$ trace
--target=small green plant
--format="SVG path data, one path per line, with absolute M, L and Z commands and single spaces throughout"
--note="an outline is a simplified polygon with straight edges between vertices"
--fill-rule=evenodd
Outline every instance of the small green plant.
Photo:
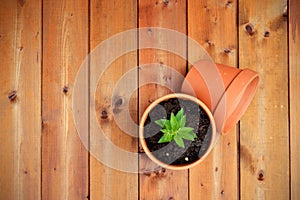
M 190 127 L 185 127 L 186 123 L 186 115 L 184 115 L 184 112 L 182 108 L 175 116 L 174 113 L 171 113 L 170 120 L 166 119 L 160 119 L 155 121 L 155 123 L 161 127 L 163 128 L 160 130 L 163 134 L 163 135 L 158 142 L 159 143 L 163 143 L 170 142 L 173 140 L 175 141 L 177 145 L 183 148 L 185 147 L 183 139 L 193 141 L 197 137 L 195 133 L 194 134 L 194 129 Z

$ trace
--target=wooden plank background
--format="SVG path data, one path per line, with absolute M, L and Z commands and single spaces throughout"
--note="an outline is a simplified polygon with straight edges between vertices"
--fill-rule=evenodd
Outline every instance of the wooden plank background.
M 258 90 L 255 98 L 247 112 L 241 120 L 240 127 L 240 153 L 241 157 L 240 177 L 241 199 L 288 199 L 290 194 L 289 175 L 289 138 L 288 111 L 289 107 L 288 102 L 288 41 L 287 18 L 284 13 L 287 5 L 286 0 L 267 1 L 263 1 L 258 4 L 247 0 L 239 2 L 239 64 L 241 68 L 247 67 L 257 71 L 260 75 L 260 81 Z
M 41 199 L 85 199 L 88 195 L 88 153 L 81 143 L 76 131 L 72 116 L 72 89 L 76 74 L 81 63 L 88 53 L 88 1 L 70 1 L 50 0 L 48 1 L 43 1 L 43 39 L 42 92 L 42 118 L 43 122 L 42 137 L 42 194 Z
M 199 43 L 209 54 L 215 62 L 237 67 L 237 30 L 236 23 L 237 1 L 225 1 L 212 0 L 208 1 L 191 1 L 188 5 L 188 35 Z M 190 170 L 190 199 L 196 200 L 199 199 L 214 199 L 218 198 L 233 199 L 237 199 L 239 194 L 238 173 L 238 154 L 237 150 L 238 140 L 238 129 L 235 128 L 225 136 L 220 138 L 214 149 L 204 163 L 195 167 Z M 188 50 L 189 55 L 193 54 L 192 49 Z M 230 52 L 225 51 L 230 49 Z M 230 182 L 228 180 L 230 176 Z
M 96 105 L 95 105 L 98 115 L 99 122 L 106 136 L 116 145 L 130 152 L 137 152 L 138 146 L 137 140 L 124 133 L 116 124 L 113 117 L 114 108 L 122 107 L 122 102 L 125 94 L 121 92 L 112 99 L 112 93 L 116 83 L 122 76 L 126 72 L 137 66 L 137 52 L 134 51 L 119 58 L 110 65 L 108 69 L 99 80 L 95 98 Z M 90 25 L 90 41 L 91 49 L 96 48 L 101 42 L 114 35 L 123 31 L 137 27 L 137 2 L 132 0 L 110 1 L 104 1 L 92 0 L 90 6 L 91 10 Z M 117 170 L 109 168 L 100 162 L 95 158 L 91 156 L 90 165 L 90 199 L 94 200 L 101 199 L 138 199 L 138 175 L 129 173 L 121 172 Z M 103 151 L 100 146 L 91 145 L 91 151 Z M 119 45 L 111 44 L 111 48 L 115 51 L 119 49 Z M 134 103 L 133 110 L 137 111 L 137 97 L 133 101 Z M 89 140 L 93 141 L 96 139 L 92 133 Z M 97 128 L 91 123 L 91 131 Z M 94 56 L 91 57 L 91 64 L 93 66 Z M 120 102 L 117 107 L 115 107 L 116 102 Z M 136 157 L 136 164 L 138 164 L 138 157 Z M 94 73 L 94 69 L 91 69 L 91 73 Z M 91 101 L 93 100 L 91 93 Z M 110 104 L 114 101 L 114 105 Z M 103 112 L 106 113 L 103 117 Z M 138 84 L 136 79 L 136 85 Z
M 299 190 L 300 186 L 300 161 L 299 157 L 300 147 L 299 145 L 300 137 L 299 133 L 300 127 L 299 121 L 300 115 L 299 101 L 300 97 L 300 63 L 299 59 L 300 53 L 300 23 L 299 19 L 300 17 L 300 13 L 296 11 L 300 6 L 300 1 L 294 0 L 290 0 L 289 3 L 289 32 L 289 90 L 290 126 L 290 174 L 291 192 L 290 194 L 291 199 L 300 199 L 300 194 Z
M 142 0 L 138 1 L 134 0 L 77 0 L 73 1 L 45 0 L 0 0 L 0 156 L 0 199 L 145 199 L 191 199 L 300 199 L 300 165 L 299 158 L 300 68 L 299 55 L 300 47 L 299 14 L 300 4 L 298 0 L 264 0 L 259 2 L 243 0 Z M 88 54 L 103 41 L 115 34 L 134 28 L 150 26 L 169 28 L 187 35 L 197 41 L 211 56 L 217 62 L 241 68 L 251 68 L 260 74 L 259 88 L 253 101 L 238 125 L 225 136 L 221 137 L 213 151 L 203 163 L 191 169 L 181 171 L 161 170 L 141 152 L 135 159 L 141 173 L 126 173 L 107 167 L 90 154 L 79 139 L 73 120 L 72 95 L 75 78 L 80 66 Z M 115 104 L 121 105 L 124 91 L 117 95 L 118 99 L 112 99 L 112 92 L 118 80 L 129 70 L 136 70 L 136 87 L 147 78 L 142 72 L 138 72 L 138 65 L 153 63 L 170 66 L 184 76 L 191 65 L 178 56 L 156 49 L 145 49 L 131 52 L 119 58 L 112 64 L 99 81 L 95 97 L 89 93 L 89 79 L 94 72 L 92 67 L 84 72 L 86 77 L 84 101 L 95 101 L 98 122 L 103 128 L 107 137 L 115 144 L 128 151 L 135 152 L 141 151 L 137 139 L 129 136 L 119 129 L 113 117 Z M 141 87 L 130 99 L 130 113 L 136 122 L 148 104 L 157 98 L 172 91 L 162 86 L 152 84 Z M 90 122 L 89 107 L 83 107 L 87 112 L 84 122 L 87 130 L 84 138 L 91 141 L 95 140 L 94 136 L 88 134 L 97 128 Z M 166 85 L 177 92 L 180 80 L 175 80 L 170 71 L 165 70 L 158 73 L 172 78 Z M 193 54 L 187 43 L 186 50 L 188 56 Z M 90 145 L 91 150 L 97 151 L 100 147 Z
M 41 67 L 42 51 L 41 43 L 42 27 L 41 19 L 42 15 L 41 0 L 32 0 L 25 3 L 24 1 L 1 1 L 0 12 L 0 43 L 1 49 L 0 58 L 1 62 L 0 67 L 0 89 L 1 93 L 0 108 L 0 124 L 2 128 L 0 135 L 0 199 L 39 199 L 41 195 L 41 95 L 41 75 L 42 71 Z
M 188 170 L 176 171 L 172 170 L 168 170 L 162 173 L 158 170 L 156 165 L 145 155 L 141 155 L 139 161 L 139 167 L 141 171 L 140 175 L 139 190 L 140 192 L 139 199 L 188 199 L 188 185 L 183 183 L 188 183 Z M 171 29 L 186 34 L 186 0 L 163 2 L 165 1 L 148 0 L 150 1 L 139 0 L 139 27 L 162 27 Z M 170 54 L 169 52 L 155 49 L 145 49 L 139 51 L 139 65 L 142 66 L 145 64 L 154 63 L 158 63 L 161 65 L 170 66 L 184 76 L 186 72 L 186 61 L 178 56 Z M 148 105 L 154 100 L 171 92 L 170 90 L 162 86 L 155 84 L 149 84 L 139 89 L 139 111 L 140 117 Z M 180 87 L 179 82 L 181 82 L 174 77 L 170 82 L 166 81 L 164 86 L 167 86 L 174 92 L 178 91 Z M 172 71 L 160 68 L 160 71 L 152 76 L 163 77 L 172 77 Z M 139 77 L 140 82 L 144 82 L 149 75 L 140 70 Z M 158 173 L 153 172 L 150 176 L 144 173 L 145 170 L 158 171 Z M 157 39 L 153 42 L 159 43 L 164 41 Z M 152 34 L 160 34 L 158 32 Z

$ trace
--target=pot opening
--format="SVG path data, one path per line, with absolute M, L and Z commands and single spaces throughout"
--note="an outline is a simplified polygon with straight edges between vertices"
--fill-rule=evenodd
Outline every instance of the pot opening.
M 246 84 L 241 87 L 243 87 L 237 96 L 232 105 L 232 106 L 229 111 L 228 116 L 230 116 L 226 119 L 226 123 L 222 133 L 225 133 L 229 131 L 229 130 L 233 128 L 240 119 L 246 110 L 254 96 L 256 91 L 259 80 L 259 79 L 258 75 L 255 76 L 251 78 Z M 237 83 L 238 85 L 238 80 Z
M 179 98 L 172 98 L 159 102 L 154 106 L 146 117 L 142 130 L 144 133 L 144 137 L 142 142 L 145 146 L 144 149 L 145 151 L 151 159 L 158 163 L 163 163 L 164 165 L 179 166 L 191 164 L 201 159 L 206 154 L 212 143 L 214 127 L 212 124 L 209 114 L 199 105 L 193 101 Z M 186 118 L 186 127 L 192 127 L 197 136 L 194 141 L 184 140 L 185 147 L 179 147 L 174 140 L 168 143 L 158 143 L 159 139 L 164 135 L 161 131 L 161 127 L 154 122 L 162 118 L 166 119 L 170 119 L 171 113 L 177 114 L 177 113 L 182 107 Z

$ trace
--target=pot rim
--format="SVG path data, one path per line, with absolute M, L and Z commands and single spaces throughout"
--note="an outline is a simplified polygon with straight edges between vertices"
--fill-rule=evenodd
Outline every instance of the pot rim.
M 246 69 L 241 69 L 237 76 L 235 77 L 226 89 L 223 96 L 220 98 L 220 102 L 231 103 L 230 105 L 226 105 L 228 109 L 226 111 L 226 118 L 222 126 L 219 131 L 222 135 L 226 135 L 237 123 L 245 113 L 253 98 L 255 94 L 258 87 L 259 79 L 259 75 L 255 72 L 249 69 L 245 68 Z M 222 107 L 219 103 L 216 107 L 213 114 L 218 121 L 218 116 L 222 115 Z M 226 102 L 228 98 L 231 98 L 232 101 Z
M 217 137 L 215 120 L 209 108 L 201 101 L 195 97 L 193 96 L 182 93 L 172 93 L 159 98 L 150 104 L 146 109 L 143 114 L 140 122 L 139 131 L 139 136 L 140 142 L 144 150 L 144 151 L 151 160 L 157 164 L 168 169 L 177 170 L 181 170 L 190 168 L 197 165 L 198 164 L 204 160 L 210 152 L 214 145 Z M 187 164 L 175 165 L 171 165 L 163 162 L 156 158 L 150 151 L 147 146 L 144 136 L 144 124 L 147 118 L 149 113 L 156 105 L 165 100 L 169 99 L 172 98 L 179 98 L 187 100 L 190 100 L 198 104 L 205 111 L 208 116 L 210 120 L 210 124 L 212 129 L 211 135 L 212 134 L 208 147 L 205 152 L 204 155 L 197 160 L 191 163 Z

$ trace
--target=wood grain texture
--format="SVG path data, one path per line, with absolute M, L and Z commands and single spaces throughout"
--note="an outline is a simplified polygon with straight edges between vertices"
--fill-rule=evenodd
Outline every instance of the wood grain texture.
M 95 200 L 118 199 L 181 199 L 273 199 L 300 199 L 299 120 L 300 79 L 299 0 L 266 0 L 262 1 L 236 0 L 199 0 L 195 1 L 177 0 L 74 0 L 0 0 L 0 184 L 0 199 L 91 199 Z M 107 167 L 85 149 L 77 134 L 73 120 L 72 99 L 75 77 L 88 52 L 113 35 L 138 26 L 143 27 L 154 26 L 174 29 L 194 39 L 210 54 L 214 61 L 236 67 L 252 69 L 260 73 L 260 83 L 256 96 L 241 121 L 240 125 L 225 136 L 221 137 L 214 149 L 202 164 L 187 171 L 166 171 L 149 160 L 145 154 L 136 155 L 132 164 L 139 168 L 140 174 L 127 173 Z M 158 71 L 150 70 L 145 73 L 138 71 L 137 65 L 155 63 L 159 66 L 168 65 L 184 76 L 187 68 L 185 60 L 169 52 L 153 49 L 144 49 L 126 54 L 115 60 L 99 81 L 95 95 L 91 93 L 89 80 L 93 79 L 93 69 L 85 69 L 84 74 L 86 80 L 80 84 L 80 89 L 85 88 L 84 93 L 74 97 L 82 100 L 83 123 L 82 127 L 84 144 L 92 142 L 91 151 L 105 150 L 109 158 L 111 149 L 95 145 L 98 138 L 88 132 L 97 130 L 89 120 L 95 120 L 103 129 L 106 137 L 121 149 L 136 153 L 138 149 L 137 139 L 126 134 L 116 123 L 115 118 L 124 108 L 124 102 L 129 103 L 129 111 L 134 121 L 138 122 L 139 117 L 150 103 L 159 97 L 171 92 L 167 87 L 179 92 L 181 80 L 171 72 L 162 68 Z M 125 93 L 129 88 L 126 84 L 112 97 L 116 84 L 130 69 L 139 76 L 132 77 L 132 83 L 137 85 L 148 80 L 165 81 L 162 86 L 153 84 L 142 86 L 139 90 L 140 97 L 135 91 L 129 100 Z M 96 119 L 91 119 L 86 102 L 95 103 Z M 127 43 L 125 39 L 123 43 L 109 45 L 117 50 Z M 190 47 L 187 51 L 190 56 L 194 56 L 195 52 Z M 153 43 L 166 42 L 161 38 Z M 148 36 L 155 32 L 149 29 Z
M 300 50 L 300 15 L 299 11 L 300 5 L 300 1 L 295 0 L 291 0 L 289 3 L 289 39 L 289 72 L 290 102 L 290 148 L 291 156 L 290 154 L 291 162 L 291 175 L 290 173 L 291 181 L 291 199 L 300 199 L 300 162 L 299 158 L 300 146 L 299 144 L 300 140 L 300 134 L 299 136 L 300 126 L 299 122 L 300 116 L 300 106 L 299 102 L 300 96 L 300 60 L 299 62 Z
M 72 112 L 72 91 L 77 71 L 88 53 L 88 1 L 84 0 L 69 1 L 53 0 L 47 0 L 43 2 L 43 58 L 42 117 L 43 121 L 42 152 L 42 199 L 88 199 L 88 153 L 82 144 L 79 138 L 73 121 Z M 88 93 L 82 95 L 88 99 Z
M 224 1 L 211 0 L 207 1 L 188 1 L 188 35 L 199 43 L 208 53 L 212 58 L 214 62 L 220 63 L 231 66 L 237 67 L 237 36 L 236 19 L 237 1 Z M 225 136 L 221 136 L 218 142 L 210 154 L 203 163 L 191 169 L 190 170 L 189 178 L 190 186 L 190 200 L 203 199 L 238 199 L 239 192 L 238 183 L 238 156 L 237 152 L 238 136 L 238 130 L 235 128 Z M 188 54 L 189 57 L 195 57 L 193 49 L 189 45 Z
M 40 167 L 41 162 L 40 157 L 41 141 L 40 143 L 41 133 L 41 29 L 41 0 L 30 0 L 21 4 L 20 1 L 9 1 L 1 0 L 0 13 L 1 18 L 0 23 L 0 58 L 1 62 L 0 67 L 0 127 L 1 125 L 0 137 L 0 199 L 40 199 L 41 190 L 40 189 L 40 176 L 41 172 Z
M 167 170 L 164 174 L 147 156 L 140 154 L 139 167 L 141 172 L 140 177 L 140 182 L 139 186 L 140 194 L 139 198 L 144 200 L 153 199 L 188 199 L 188 184 L 182 184 L 188 182 L 188 170 L 178 171 Z M 162 27 L 178 31 L 186 35 L 186 1 L 182 0 L 172 0 L 168 1 L 160 0 L 139 0 L 139 14 L 138 19 L 140 28 L 147 27 Z M 139 83 L 146 82 L 150 75 L 152 80 L 159 80 L 162 78 L 169 77 L 170 82 L 166 80 L 162 86 L 155 84 L 149 84 L 144 86 L 139 89 L 139 115 L 141 116 L 143 112 L 150 103 L 159 97 L 169 93 L 179 91 L 182 80 L 176 78 L 171 70 L 159 68 L 161 69 L 159 71 L 153 70 L 151 74 L 147 73 L 139 72 Z M 185 75 L 186 69 L 186 60 L 169 52 L 156 49 L 145 49 L 139 51 L 139 67 L 145 64 L 154 63 L 169 66 L 178 71 L 180 74 Z M 158 37 L 152 41 L 158 44 L 164 42 L 162 37 Z M 150 176 L 144 173 L 147 170 L 153 171 Z M 159 34 L 159 32 L 154 32 L 150 29 L 147 33 Z M 163 86 L 168 86 L 173 91 L 171 91 Z M 187 45 L 177 44 L 182 46 L 185 49 Z M 177 41 L 171 41 L 174 43 Z
M 288 115 L 288 62 L 287 21 L 284 11 L 287 5 L 287 1 L 283 0 L 257 2 L 242 0 L 239 3 L 239 51 L 240 68 L 244 68 L 248 67 L 256 71 L 260 74 L 260 80 L 259 87 L 254 100 L 248 109 L 241 121 L 240 126 L 241 181 L 241 199 L 289 199 L 289 138 Z
M 102 134 L 96 131 L 99 124 L 106 138 L 118 148 L 125 151 L 136 153 L 138 147 L 137 138 L 129 135 L 125 131 L 120 128 L 115 120 L 119 113 L 124 112 L 128 109 L 135 121 L 137 117 L 137 95 L 135 92 L 131 99 L 127 97 L 128 85 L 121 85 L 121 89 L 117 93 L 113 95 L 113 91 L 117 86 L 118 81 L 130 70 L 136 70 L 135 75 L 132 76 L 132 81 L 130 85 L 137 87 L 137 50 L 126 54 L 122 51 L 128 38 L 124 38 L 123 42 L 117 43 L 110 42 L 106 49 L 107 57 L 99 61 L 103 63 L 107 61 L 109 56 L 116 52 L 121 52 L 125 54 L 115 60 L 107 69 L 101 77 L 95 77 L 94 75 L 100 66 L 96 63 L 100 56 L 96 54 L 91 57 L 91 83 L 97 82 L 96 92 L 91 89 L 91 104 L 95 104 L 95 108 L 97 119 L 91 116 L 91 126 L 90 124 L 91 134 L 90 138 L 91 144 L 91 153 L 99 151 L 105 152 L 104 157 L 111 159 L 118 157 L 119 163 L 124 162 L 122 168 L 131 165 L 138 166 L 138 158 L 137 154 L 133 154 L 132 162 L 124 160 L 121 152 L 117 153 L 105 143 L 99 146 L 97 134 Z M 91 22 L 90 31 L 91 35 L 90 40 L 91 50 L 95 49 L 100 44 L 116 34 L 137 27 L 137 3 L 133 0 L 109 1 L 91 0 Z M 90 184 L 91 192 L 90 197 L 92 200 L 123 199 L 138 199 L 138 177 L 137 173 L 131 173 L 114 168 L 117 166 L 107 166 L 108 163 L 102 163 L 98 157 L 91 156 L 90 165 Z M 127 107 L 124 105 L 130 101 L 132 106 Z M 137 128 L 130 133 L 137 135 Z

